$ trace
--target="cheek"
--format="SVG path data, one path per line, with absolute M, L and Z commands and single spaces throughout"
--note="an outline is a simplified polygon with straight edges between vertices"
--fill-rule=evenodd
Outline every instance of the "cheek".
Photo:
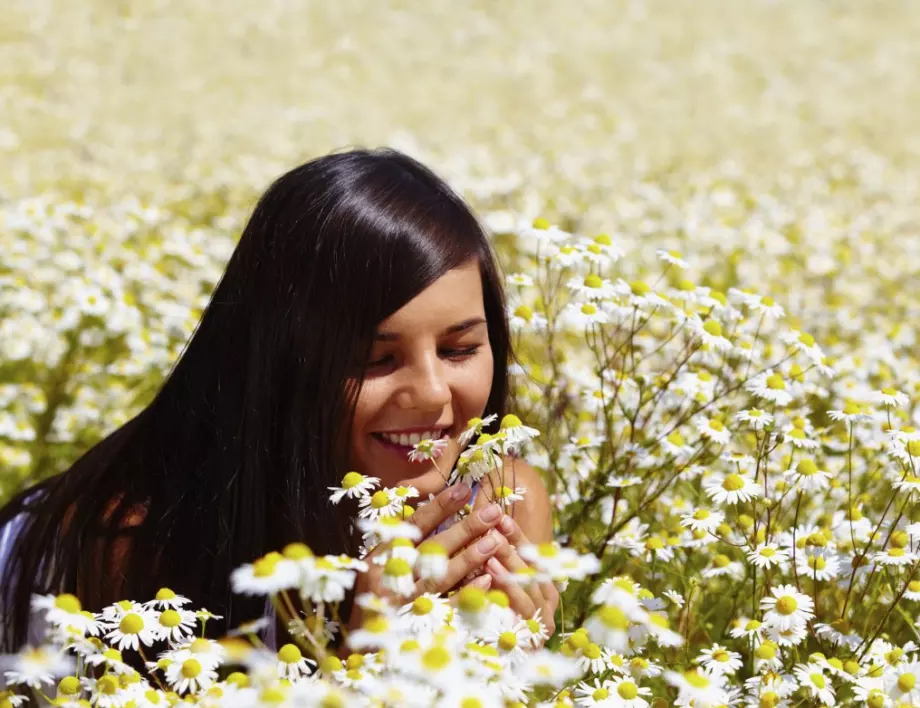
M 460 372 L 454 394 L 455 407 L 462 416 L 461 424 L 465 424 L 469 418 L 481 416 L 485 408 L 491 390 L 494 371 L 492 356 L 491 352 L 478 357 Z
M 385 387 L 374 381 L 366 382 L 357 397 L 352 427 L 352 440 L 357 442 L 367 431 L 367 426 L 371 424 L 381 409 L 386 398 Z

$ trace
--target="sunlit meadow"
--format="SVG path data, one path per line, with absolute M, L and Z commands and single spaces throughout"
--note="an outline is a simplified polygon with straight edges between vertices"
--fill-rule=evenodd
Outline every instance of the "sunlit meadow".
M 535 576 L 564 588 L 555 635 L 546 642 L 541 618 L 516 618 L 500 592 L 413 597 L 412 579 L 441 573 L 443 554 L 415 538 L 399 493 L 353 475 L 332 496 L 361 510 L 368 543 L 390 542 L 381 559 L 394 601 L 364 596 L 365 626 L 346 637 L 351 656 L 329 650 L 338 604 L 365 560 L 315 557 L 305 545 L 277 549 L 234 573 L 235 590 L 264 595 L 291 621 L 291 638 L 276 653 L 261 646 L 258 622 L 229 638 L 208 637 L 207 611 L 169 589 L 87 614 L 74 596 L 36 596 L 35 610 L 48 626 L 48 644 L 5 658 L 0 707 L 48 699 L 75 706 L 222 705 L 691 706 L 919 706 L 920 427 L 916 323 L 920 314 L 920 131 L 920 15 L 911 3 L 780 1 L 366 3 L 13 0 L 0 25 L 0 498 L 59 470 L 148 401 L 191 333 L 258 194 L 282 171 L 310 157 L 349 145 L 393 145 L 432 165 L 466 196 L 491 230 L 506 273 L 515 346 L 513 412 L 495 438 L 473 436 L 457 478 L 481 475 L 511 448 L 543 472 L 556 506 L 557 545 L 525 548 Z M 144 677 L 121 660 L 138 651 L 153 663 Z

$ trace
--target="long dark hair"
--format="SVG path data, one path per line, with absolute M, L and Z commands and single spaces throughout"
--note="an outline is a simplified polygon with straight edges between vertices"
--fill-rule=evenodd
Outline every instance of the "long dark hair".
M 468 206 L 436 174 L 410 157 L 390 149 L 356 149 L 316 158 L 280 176 L 259 200 L 194 333 L 151 404 L 88 451 L 65 472 L 19 494 L 0 513 L 0 529 L 22 512 L 23 523 L 0 583 L 0 604 L 6 608 L 0 647 L 14 651 L 25 641 L 32 592 L 75 592 L 91 611 L 120 599 L 147 600 L 164 585 L 225 617 L 221 629 L 262 615 L 262 601 L 231 594 L 228 577 L 234 568 L 294 540 L 305 540 L 317 554 L 355 552 L 344 513 L 329 504 L 327 487 L 338 484 L 345 471 L 348 433 L 353 411 L 354 364 L 368 357 L 377 325 L 449 270 L 473 259 L 478 261 L 495 369 L 486 412 L 502 414 L 506 395 L 509 339 L 501 281 L 485 231 Z M 131 519 L 139 508 L 147 512 L 142 522 L 133 526 Z

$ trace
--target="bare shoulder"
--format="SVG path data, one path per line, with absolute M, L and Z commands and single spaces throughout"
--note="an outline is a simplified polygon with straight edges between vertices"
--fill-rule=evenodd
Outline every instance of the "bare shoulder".
M 495 471 L 481 481 L 491 488 L 503 486 L 516 492 L 520 489 L 524 498 L 514 502 L 511 514 L 529 540 L 536 543 L 552 541 L 553 535 L 552 509 L 547 490 L 541 474 L 528 463 L 518 458 L 508 456 L 504 458 L 502 469 Z

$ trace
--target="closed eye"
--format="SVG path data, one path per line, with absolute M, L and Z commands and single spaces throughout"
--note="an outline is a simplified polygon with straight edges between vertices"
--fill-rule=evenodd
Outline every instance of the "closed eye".
M 466 359 L 473 355 L 479 350 L 481 345 L 475 345 L 465 348 L 453 348 L 441 349 L 439 353 L 445 358 L 455 361 L 461 361 Z M 392 363 L 394 359 L 393 354 L 388 354 L 367 363 L 367 368 L 380 368 Z

